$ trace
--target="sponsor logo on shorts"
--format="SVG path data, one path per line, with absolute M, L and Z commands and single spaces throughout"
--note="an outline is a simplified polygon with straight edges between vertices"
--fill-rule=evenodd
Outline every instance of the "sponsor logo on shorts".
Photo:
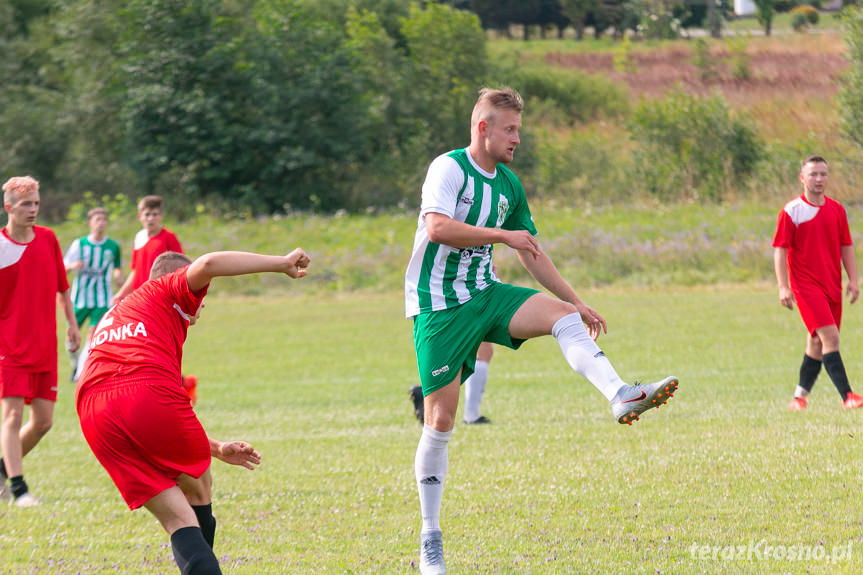
M 433 377 L 437 377 L 437 376 L 448 372 L 450 368 L 448 367 L 450 366 L 446 365 L 438 369 L 432 371 L 431 374 Z

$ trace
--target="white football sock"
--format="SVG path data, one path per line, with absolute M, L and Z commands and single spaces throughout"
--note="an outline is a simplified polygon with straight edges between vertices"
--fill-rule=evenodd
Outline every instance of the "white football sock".
M 794 395 L 795 398 L 805 398 L 808 396 L 810 392 L 803 387 L 799 385 L 798 385 L 795 390 Z
M 76 364 L 75 368 L 74 381 L 77 382 L 83 370 L 84 365 L 88 355 L 90 346 L 90 340 L 88 336 L 81 344 L 81 349 L 78 350 L 78 355 Z
M 80 349 L 73 352 L 67 352 L 68 354 L 70 365 L 73 369 L 76 367 L 79 361 L 80 353 Z
M 415 459 L 415 471 L 419 495 L 422 518 L 422 533 L 440 529 L 439 521 L 444 481 L 447 472 L 448 462 L 447 446 L 453 431 L 440 432 L 425 424 L 418 446 Z
M 614 398 L 620 388 L 625 385 L 614 369 L 609 361 L 585 329 L 582 319 L 577 312 L 563 317 L 556 322 L 552 329 L 552 335 L 556 338 L 567 361 L 574 370 L 585 377 L 610 401 Z
M 476 360 L 474 372 L 464 383 L 465 391 L 464 420 L 468 422 L 474 422 L 481 416 L 480 408 L 488 377 L 489 363 L 482 360 Z

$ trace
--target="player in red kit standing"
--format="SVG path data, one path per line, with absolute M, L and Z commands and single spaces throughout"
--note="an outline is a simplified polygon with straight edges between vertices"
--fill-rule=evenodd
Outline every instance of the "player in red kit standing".
M 182 253 L 182 248 L 180 242 L 174 234 L 162 226 L 163 215 L 163 201 L 160 196 L 150 195 L 141 199 L 138 204 L 138 218 L 142 225 L 142 229 L 137 233 L 134 239 L 131 263 L 131 271 L 123 285 L 112 300 L 112 304 L 116 304 L 127 295 L 145 283 L 149 278 L 150 269 L 158 256 L 165 252 L 170 251 Z
M 63 261 L 63 255 L 56 237 L 50 229 L 35 224 L 40 204 L 39 184 L 33 177 L 13 177 L 3 185 L 4 208 L 8 215 L 8 222 L 0 234 L 0 389 L 2 397 L 2 427 L 0 431 L 2 454 L 0 461 L 0 498 L 7 499 L 14 496 L 14 503 L 21 508 L 38 504 L 23 478 L 23 458 L 33 449 L 52 426 L 54 407 L 57 396 L 57 366 L 56 305 L 58 300 L 68 323 L 67 346 L 72 352 L 80 345 L 80 338 Z M 24 409 L 30 403 L 30 417 L 26 424 L 22 426 Z
M 839 393 L 845 408 L 857 408 L 863 406 L 863 397 L 852 392 L 839 350 L 839 335 L 842 313 L 842 265 L 848 276 L 847 292 L 851 303 L 856 301 L 860 292 L 856 261 L 846 213 L 841 204 L 825 195 L 829 171 L 827 161 L 822 156 L 812 155 L 803 160 L 799 177 L 803 187 L 803 194 L 786 204 L 779 215 L 773 242 L 775 272 L 778 284 L 780 304 L 792 310 L 795 301 L 808 333 L 804 357 L 800 369 L 799 380 L 789 409 L 800 410 L 807 408 L 807 398 L 823 365 Z
M 284 256 L 270 256 L 240 252 L 219 252 L 207 254 L 192 262 L 183 253 L 167 252 L 158 257 L 150 272 L 151 279 L 104 315 L 92 336 L 91 349 L 76 391 L 76 405 L 84 437 L 131 509 L 146 507 L 159 521 L 170 537 L 176 562 L 182 574 L 205 575 L 222 573 L 212 549 L 216 526 L 211 507 L 210 456 L 251 469 L 260 461 L 260 455 L 246 442 L 220 442 L 209 438 L 198 420 L 181 385 L 182 348 L 189 326 L 196 324 L 211 278 L 263 272 L 283 273 L 293 278 L 304 277 L 310 259 L 300 248 Z
M 142 198 L 138 204 L 138 218 L 143 228 L 134 237 L 130 273 L 123 285 L 112 300 L 112 305 L 117 303 L 127 295 L 145 283 L 149 278 L 151 267 L 158 256 L 168 251 L 182 253 L 182 247 L 175 234 L 163 227 L 162 222 L 164 216 L 163 207 L 163 200 L 161 196 L 151 195 Z M 194 406 L 197 400 L 197 377 L 193 375 L 184 375 L 181 380 Z

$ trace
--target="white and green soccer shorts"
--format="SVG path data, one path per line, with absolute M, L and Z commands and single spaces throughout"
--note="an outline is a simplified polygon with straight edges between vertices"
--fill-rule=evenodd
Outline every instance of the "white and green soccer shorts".
M 452 382 L 461 369 L 461 384 L 474 372 L 476 354 L 481 342 L 488 341 L 517 350 L 525 340 L 511 338 L 508 327 L 513 316 L 525 301 L 539 292 L 537 290 L 500 283 L 494 283 L 465 303 L 453 308 L 424 313 L 414 317 L 414 341 L 420 378 L 424 396 Z

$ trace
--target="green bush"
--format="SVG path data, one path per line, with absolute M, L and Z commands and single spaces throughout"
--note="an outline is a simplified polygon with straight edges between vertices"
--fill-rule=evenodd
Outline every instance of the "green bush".
M 136 203 L 127 196 L 119 192 L 113 196 L 106 194 L 99 197 L 91 191 L 86 191 L 81 199 L 70 206 L 67 217 L 68 221 L 83 224 L 87 222 L 87 212 L 91 209 L 98 206 L 106 208 L 111 218 L 119 220 L 125 220 L 132 221 L 137 218 L 137 210 Z
M 637 107 L 629 124 L 631 136 L 638 145 L 633 153 L 633 182 L 646 192 L 664 200 L 701 198 L 718 202 L 731 190 L 742 186 L 754 172 L 764 153 L 764 146 L 748 118 L 733 115 L 726 101 L 719 95 L 700 98 L 681 92 L 676 92 L 661 100 L 642 101 Z
M 801 33 L 807 30 L 809 25 L 809 21 L 805 14 L 797 12 L 793 15 L 791 19 L 791 25 L 793 29 L 797 32 Z
M 801 14 L 805 19 L 804 27 L 810 24 L 814 26 L 819 22 L 819 13 L 817 9 L 810 5 L 800 5 L 791 10 L 792 26 L 797 31 L 797 23 Z
M 542 65 L 533 65 L 501 71 L 498 76 L 505 83 L 518 90 L 527 101 L 547 101 L 553 102 L 566 116 L 570 122 L 585 121 L 617 116 L 625 112 L 627 108 L 627 94 L 625 90 L 604 77 L 594 76 L 570 69 L 553 68 Z

